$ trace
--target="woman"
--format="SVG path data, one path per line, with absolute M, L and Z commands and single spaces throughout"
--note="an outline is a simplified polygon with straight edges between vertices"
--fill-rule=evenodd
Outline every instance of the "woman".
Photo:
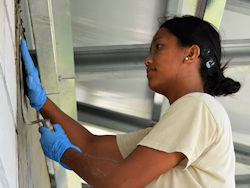
M 25 41 L 22 41 L 22 52 L 27 74 L 28 96 L 30 100 L 31 106 L 39 110 L 43 117 L 54 123 L 54 132 L 44 127 L 39 128 L 41 135 L 41 145 L 46 156 L 58 162 L 65 167 L 73 170 L 93 187 L 136 187 L 178 187 L 235 187 L 234 174 L 235 159 L 230 122 L 226 112 L 220 103 L 215 100 L 214 96 L 233 94 L 238 91 L 241 84 L 223 76 L 224 67 L 221 67 L 221 48 L 219 35 L 210 24 L 198 18 L 190 16 L 172 18 L 163 23 L 153 38 L 150 55 L 145 60 L 149 87 L 154 91 L 164 95 L 168 98 L 171 105 L 159 122 L 152 128 L 126 134 L 114 136 L 97 136 L 92 134 L 81 125 L 62 112 L 47 96 L 40 83 L 37 71 L 28 53 Z

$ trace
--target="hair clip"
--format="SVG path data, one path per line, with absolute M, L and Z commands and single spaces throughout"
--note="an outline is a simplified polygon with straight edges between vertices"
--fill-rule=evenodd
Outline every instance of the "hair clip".
M 211 54 L 211 50 L 209 48 L 205 48 L 200 51 L 205 55 L 207 55 Z
M 209 70 L 213 65 L 214 67 L 215 62 L 212 60 L 210 60 L 206 62 L 206 66 Z

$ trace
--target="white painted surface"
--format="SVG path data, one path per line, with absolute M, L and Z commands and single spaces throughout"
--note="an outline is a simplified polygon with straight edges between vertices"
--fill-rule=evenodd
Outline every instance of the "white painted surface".
M 136 44 L 141 44 L 150 43 L 154 34 L 159 26 L 158 19 L 164 15 L 166 6 L 166 0 L 146 0 L 148 1 L 140 0 L 91 0 L 92 1 L 84 0 L 75 0 L 71 2 L 71 14 L 72 22 L 73 44 L 74 47 L 89 46 L 117 45 Z
M 231 119 L 232 129 L 235 133 L 236 132 L 244 134 L 250 134 L 250 128 L 249 124 L 250 120 L 250 99 L 249 95 L 250 91 L 250 66 L 232 66 L 226 70 L 225 75 L 231 78 L 240 82 L 241 83 L 241 87 L 239 91 L 235 94 L 229 96 L 223 97 L 218 97 L 218 98 L 222 104 L 223 104 L 227 111 L 229 115 L 230 121 Z
M 242 14 L 244 13 L 237 12 L 230 10 L 225 9 L 224 12 L 221 23 L 220 29 L 219 31 L 223 40 L 246 39 L 250 39 L 250 15 Z
M 16 80 L 15 57 L 15 39 L 14 0 L 0 0 L 0 24 L 1 22 L 0 31 L 0 65 L 1 63 L 0 72 L 0 131 L 0 187 L 7 188 L 14 188 L 18 187 L 18 181 L 17 142 L 15 126 L 16 122 L 17 101 L 16 96 Z

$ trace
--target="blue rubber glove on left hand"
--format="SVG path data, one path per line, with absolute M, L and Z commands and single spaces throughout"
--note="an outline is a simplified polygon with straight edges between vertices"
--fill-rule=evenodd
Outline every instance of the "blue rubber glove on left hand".
M 24 63 L 27 76 L 26 78 L 26 82 L 28 89 L 28 97 L 30 101 L 30 105 L 38 111 L 39 110 L 40 110 L 46 101 L 47 98 L 45 90 L 43 89 L 41 84 L 40 81 L 38 71 L 34 65 L 33 61 L 29 53 L 26 42 L 27 41 L 23 40 L 21 42 L 21 50 L 22 56 Z
M 41 134 L 40 143 L 41 143 L 44 154 L 49 158 L 58 162 L 65 168 L 70 170 L 65 164 L 61 163 L 61 158 L 63 154 L 67 149 L 72 148 L 76 149 L 77 151 L 82 152 L 81 149 L 71 143 L 60 124 L 54 124 L 53 127 L 54 131 L 52 131 L 49 129 L 45 127 L 39 127 L 39 131 Z

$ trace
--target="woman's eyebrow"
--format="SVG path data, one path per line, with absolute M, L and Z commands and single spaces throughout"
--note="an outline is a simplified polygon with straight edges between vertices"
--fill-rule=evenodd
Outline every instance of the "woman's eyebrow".
M 152 43 L 153 43 L 159 39 L 161 38 L 159 37 L 157 37 L 153 39 Z
M 162 38 L 163 37 L 155 37 L 152 41 L 151 45 L 150 46 L 150 53 L 152 49 L 152 44 L 156 42 L 158 40 Z

